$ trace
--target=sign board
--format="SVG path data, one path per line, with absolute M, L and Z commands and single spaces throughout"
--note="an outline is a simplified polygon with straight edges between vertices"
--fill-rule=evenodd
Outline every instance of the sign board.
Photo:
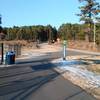
M 65 39 L 63 42 L 63 46 L 64 44 L 66 47 L 67 41 Z

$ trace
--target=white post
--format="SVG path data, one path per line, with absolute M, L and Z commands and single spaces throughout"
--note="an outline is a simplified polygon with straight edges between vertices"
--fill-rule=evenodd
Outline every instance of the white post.
M 63 43 L 63 60 L 66 60 L 66 40 L 64 40 Z
M 63 51 L 64 49 L 63 54 L 63 60 L 66 60 L 66 46 L 64 44 Z

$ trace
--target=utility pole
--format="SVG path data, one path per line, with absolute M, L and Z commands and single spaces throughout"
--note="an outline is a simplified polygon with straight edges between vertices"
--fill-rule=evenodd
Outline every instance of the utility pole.
M 0 17 L 0 27 L 2 22 L 1 21 L 1 14 Z

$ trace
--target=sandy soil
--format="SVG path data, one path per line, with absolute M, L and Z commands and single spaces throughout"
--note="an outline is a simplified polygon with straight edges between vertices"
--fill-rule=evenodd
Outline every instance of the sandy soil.
M 46 55 L 46 53 L 50 53 L 62 50 L 62 48 L 61 47 L 54 44 L 53 45 L 49 45 L 46 43 L 42 44 L 41 45 L 40 43 L 39 48 L 29 47 L 31 48 L 23 47 L 21 51 L 21 56 L 20 56 L 16 59 L 20 59 L 29 58 L 33 56 L 35 57 L 38 56 L 42 55 Z

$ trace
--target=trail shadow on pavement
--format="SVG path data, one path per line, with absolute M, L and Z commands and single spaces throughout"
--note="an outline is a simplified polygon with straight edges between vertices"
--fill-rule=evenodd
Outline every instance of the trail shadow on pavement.
M 33 70 L 33 75 L 35 72 L 40 72 L 40 74 L 43 70 L 44 74 L 45 72 L 48 71 L 46 75 L 45 73 L 44 75 L 42 74 L 36 75 L 34 78 L 34 74 L 32 78 L 32 75 L 31 78 L 25 79 L 26 78 L 21 78 L 18 80 L 13 81 L 13 79 L 11 82 L 0 85 L 0 97 L 5 96 L 9 97 L 6 99 L 9 100 L 18 100 L 16 99 L 21 100 L 23 100 L 32 93 L 39 89 L 39 88 L 45 84 L 46 84 L 51 81 L 55 78 L 60 75 L 59 73 L 52 69 L 54 65 L 50 63 L 46 64 L 45 64 L 34 66 L 30 66 L 31 70 L 32 68 L 31 74 Z M 14 76 L 9 76 L 11 77 L 16 76 L 12 75 Z M 26 73 L 27 75 L 30 73 Z M 10 95 L 14 95 L 13 97 Z M 1 98 L 0 100 L 2 100 Z M 17 68 L 16 69 L 17 71 Z
M 36 65 L 26 66 L 28 67 L 32 70 L 30 70 L 31 72 L 31 76 L 29 72 L 28 74 L 27 72 L 23 74 L 24 73 L 19 74 L 21 73 L 17 73 L 17 75 L 14 75 L 14 72 L 12 76 L 9 77 L 15 77 L 15 80 L 10 80 L 12 81 L 7 82 L 4 84 L 0 85 L 0 100 L 28 100 L 25 98 L 27 98 L 32 94 L 33 94 L 43 86 L 49 83 L 50 82 L 54 81 L 55 79 L 56 78 L 62 74 L 63 73 L 58 73 L 57 71 L 52 68 L 57 67 L 57 64 L 54 64 L 50 62 L 46 63 L 48 64 L 41 63 L 40 65 Z M 67 99 L 79 94 L 84 91 L 82 89 L 81 91 L 75 92 L 75 95 L 74 93 L 72 94 L 68 97 L 65 99 L 67 100 Z M 20 67 L 16 67 L 17 72 L 19 71 Z M 16 76 L 19 76 L 19 79 L 16 79 Z M 24 71 L 24 69 L 26 67 L 22 67 Z M 2 97 L 5 97 L 5 99 L 2 99 Z M 72 83 L 69 82 L 69 84 L 73 84 Z M 8 77 L 7 77 L 8 79 L 10 78 Z M 6 78 L 5 76 L 4 78 Z M 75 85 L 71 85 L 73 86 Z M 34 100 L 34 98 L 32 99 Z
M 93 64 L 100 64 L 100 60 L 88 59 L 80 59 L 82 60 L 90 62 L 93 62 Z

